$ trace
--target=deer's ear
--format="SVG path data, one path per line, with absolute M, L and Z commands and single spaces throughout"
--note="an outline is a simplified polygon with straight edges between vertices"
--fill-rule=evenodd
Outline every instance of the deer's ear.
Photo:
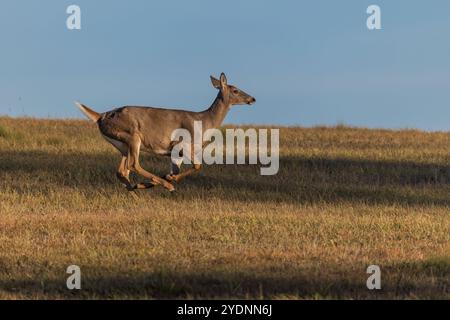
M 221 85 L 220 81 L 214 77 L 212 76 L 210 76 L 211 82 L 213 86 L 217 89 L 220 89 Z
M 220 84 L 222 89 L 225 89 L 227 85 L 227 79 L 224 73 L 222 71 L 220 78 Z

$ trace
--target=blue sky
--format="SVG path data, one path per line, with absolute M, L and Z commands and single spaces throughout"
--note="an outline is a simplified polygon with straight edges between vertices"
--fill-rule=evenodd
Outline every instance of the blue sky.
M 72 102 L 77 99 L 99 111 L 105 111 L 115 106 L 135 104 L 181 108 L 199 111 L 209 106 L 216 94 L 209 81 L 209 75 L 225 71 L 229 81 L 257 98 L 256 106 L 235 106 L 226 119 L 226 123 L 246 123 L 313 126 L 343 123 L 358 126 L 396 128 L 418 128 L 426 130 L 450 130 L 450 2 L 445 0 L 423 1 L 348 0 L 344 1 L 320 0 L 296 1 L 232 0 L 225 1 L 197 0 L 192 1 L 104 0 L 48 0 L 42 1 L 2 0 L 0 6 L 0 115 L 63 118 L 83 118 Z M 82 31 L 69 31 L 66 27 L 66 8 L 71 4 L 80 5 L 82 12 Z M 380 5 L 382 12 L 382 31 L 369 31 L 366 26 L 366 9 L 371 4 Z

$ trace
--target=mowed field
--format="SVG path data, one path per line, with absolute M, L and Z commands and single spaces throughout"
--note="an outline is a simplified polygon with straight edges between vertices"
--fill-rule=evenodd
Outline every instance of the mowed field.
M 96 125 L 85 121 L 73 121 L 0 118 L 0 299 L 137 298 L 147 299 L 172 298 L 365 299 L 393 298 L 398 299 L 450 299 L 450 133 L 426 133 L 412 130 L 398 131 L 358 129 L 340 126 L 332 128 L 280 128 L 280 170 L 276 176 L 259 176 L 259 165 L 212 165 L 178 185 L 176 193 L 170 193 L 160 187 L 137 192 L 138 200 L 134 199 L 114 177 L 120 157 L 118 152 L 99 135 Z M 168 173 L 168 159 L 143 154 L 142 167 L 159 174 Z M 373 264 L 381 266 L 382 290 L 369 291 L 366 286 L 366 268 Z M 82 290 L 69 291 L 66 287 L 66 267 L 78 264 L 82 274 Z

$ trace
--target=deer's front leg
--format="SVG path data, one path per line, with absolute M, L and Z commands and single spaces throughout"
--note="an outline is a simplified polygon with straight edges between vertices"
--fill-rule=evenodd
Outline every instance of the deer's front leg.
M 178 183 L 186 177 L 197 172 L 201 170 L 201 164 L 195 164 L 197 158 L 194 152 L 195 148 L 193 146 L 191 149 L 191 159 L 194 163 L 191 168 L 187 170 L 184 172 L 180 173 L 180 169 L 182 162 L 183 164 L 183 159 L 182 157 L 178 158 L 172 158 L 171 161 L 171 169 L 170 174 L 168 174 L 165 178 L 166 180 L 170 182 L 174 182 Z
M 193 167 L 192 167 L 185 171 L 181 173 L 177 174 L 171 174 L 166 176 L 166 180 L 173 182 L 179 183 L 181 180 L 185 178 L 185 177 L 198 172 L 201 170 L 201 164 L 194 164 Z
M 172 177 L 179 174 L 181 170 L 182 158 L 171 158 L 170 167 L 170 173 L 162 177 L 163 178 L 168 181 L 171 182 L 174 180 L 170 177 Z

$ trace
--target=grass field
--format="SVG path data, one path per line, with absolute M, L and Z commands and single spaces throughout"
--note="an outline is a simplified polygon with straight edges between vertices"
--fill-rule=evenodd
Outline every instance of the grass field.
M 259 176 L 259 166 L 246 165 L 208 166 L 198 175 L 184 181 L 172 195 L 160 187 L 138 192 L 138 202 L 130 196 L 114 177 L 120 157 L 115 149 L 101 138 L 95 125 L 86 121 L 64 121 L 0 118 L 0 299 L 39 298 L 238 298 L 311 299 L 450 298 L 450 133 L 426 133 L 412 130 L 396 131 L 359 129 L 340 126 L 332 128 L 281 128 L 280 133 L 280 172 L 274 176 Z M 382 290 L 369 291 L 366 287 L 366 267 L 372 264 L 380 265 L 382 273 Z M 82 274 L 82 290 L 69 291 L 66 287 L 66 268 L 73 264 L 80 266 Z M 168 160 L 144 155 L 142 166 L 159 174 L 167 173 Z

